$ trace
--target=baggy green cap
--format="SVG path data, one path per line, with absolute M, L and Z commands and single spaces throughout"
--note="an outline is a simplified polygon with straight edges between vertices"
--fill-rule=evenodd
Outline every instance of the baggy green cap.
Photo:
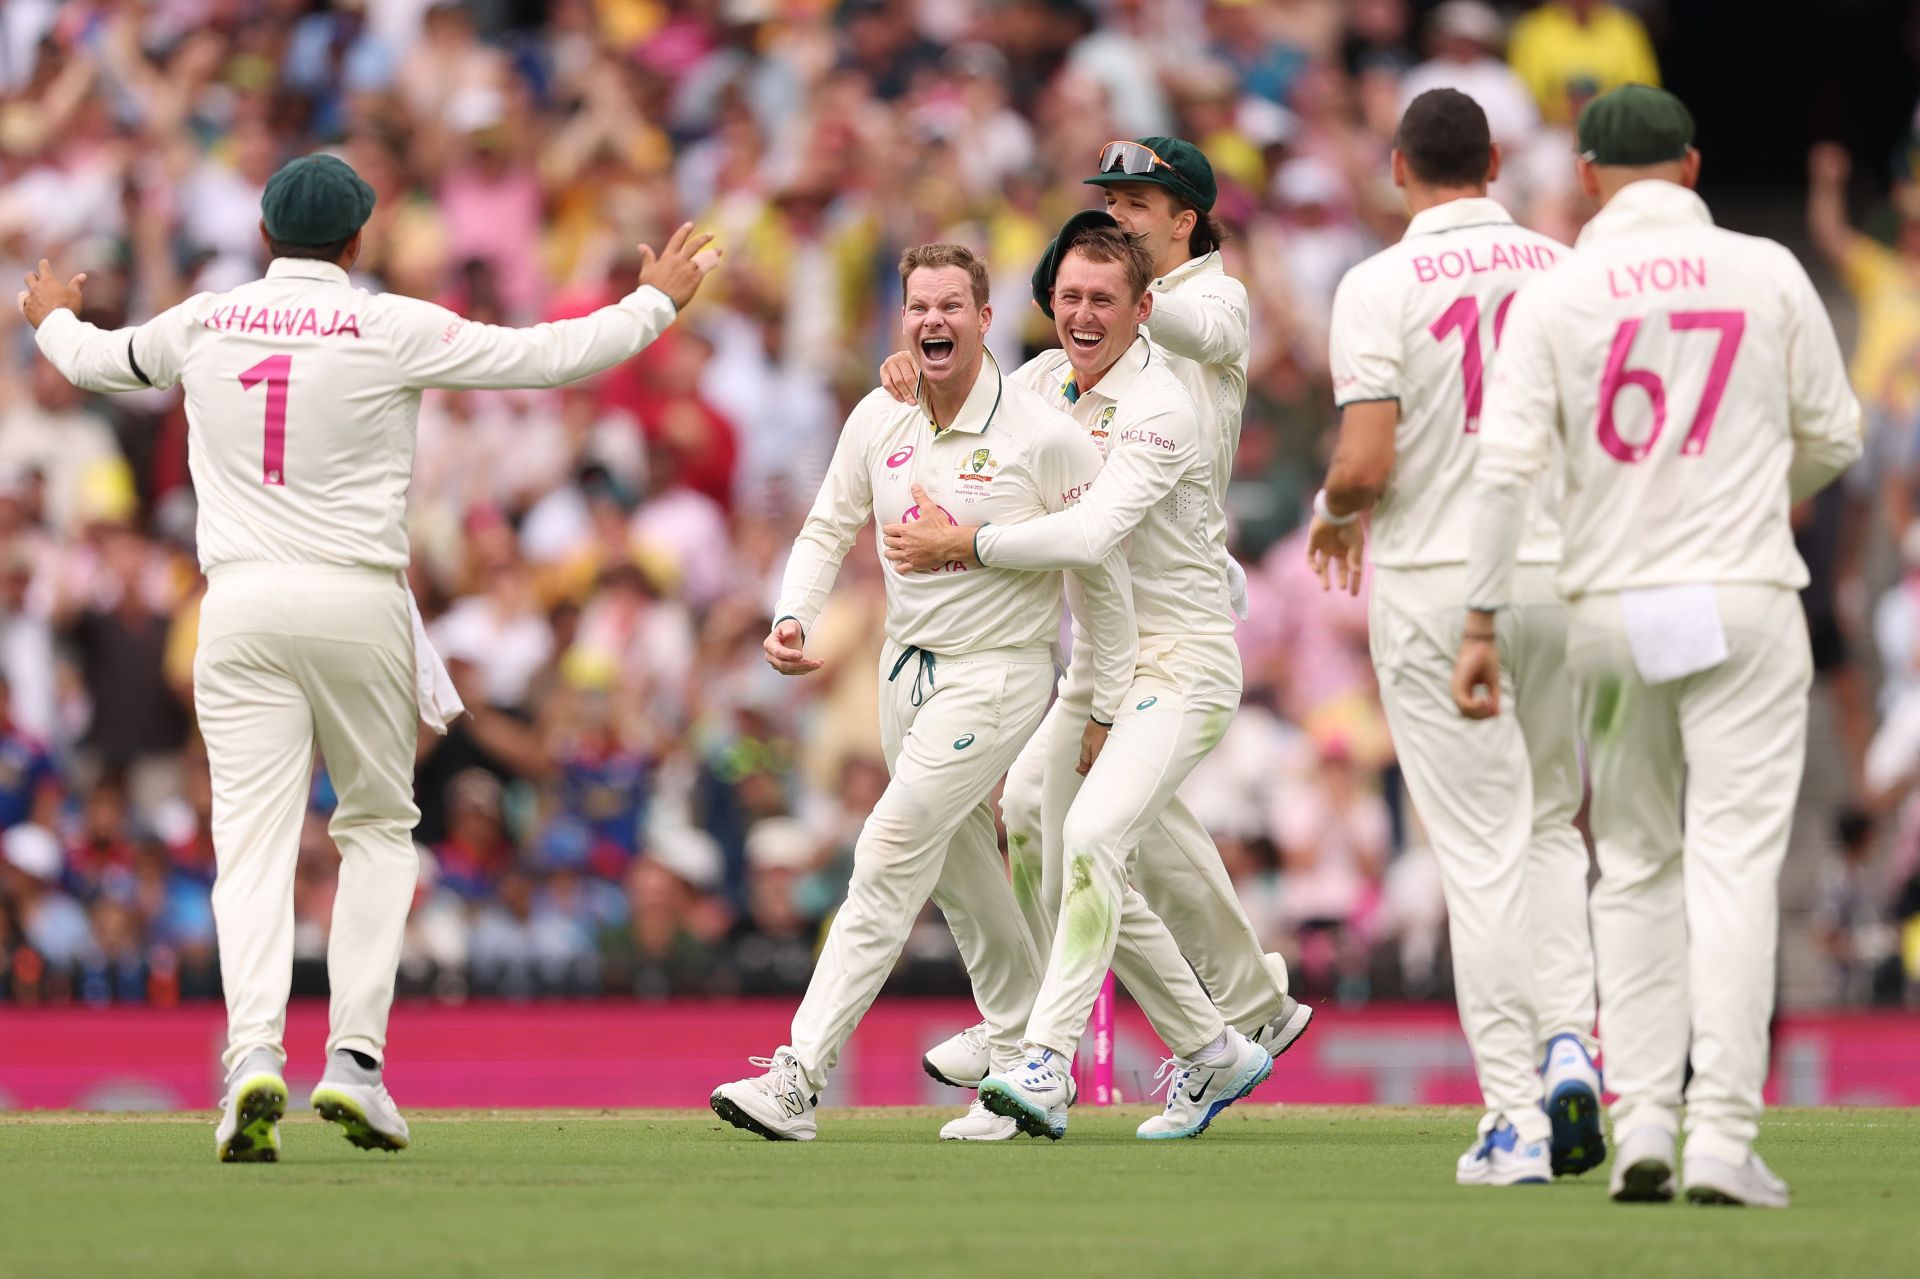
M 325 154 L 297 158 L 284 165 L 269 178 L 260 203 L 268 235 L 284 244 L 303 247 L 328 245 L 348 239 L 366 223 L 377 201 L 373 189 L 342 160 Z
M 1091 227 L 1118 227 L 1117 221 L 1104 210 L 1086 210 L 1075 214 L 1065 222 L 1057 236 L 1048 244 L 1032 274 L 1031 283 L 1034 300 L 1050 320 L 1055 315 L 1051 302 L 1051 292 L 1064 251 L 1063 246 L 1069 246 L 1080 232 Z
M 1130 174 L 1115 168 L 1084 180 L 1085 184 L 1106 185 L 1128 182 L 1147 182 L 1162 185 L 1203 212 L 1210 212 L 1217 198 L 1217 186 L 1212 166 L 1203 153 L 1191 143 L 1182 139 L 1162 136 L 1149 136 L 1135 140 L 1139 146 L 1147 148 L 1165 163 L 1156 165 L 1148 173 Z
M 1606 166 L 1638 167 L 1683 159 L 1694 138 L 1694 119 L 1679 98 L 1669 92 L 1642 84 L 1627 84 L 1590 101 L 1581 112 L 1576 128 L 1580 155 L 1590 163 Z

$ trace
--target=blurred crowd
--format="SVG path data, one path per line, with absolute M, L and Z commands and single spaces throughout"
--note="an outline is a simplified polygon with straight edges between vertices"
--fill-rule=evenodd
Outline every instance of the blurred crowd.
M 884 602 L 873 547 L 857 547 L 808 649 L 828 664 L 809 680 L 781 680 L 759 657 L 782 562 L 849 409 L 897 341 L 897 255 L 911 243 L 956 238 L 986 252 L 1001 316 L 988 341 L 1006 367 L 1052 341 L 1025 283 L 1053 228 L 1092 197 L 1080 183 L 1109 139 L 1171 133 L 1196 140 L 1216 166 L 1229 264 L 1255 298 L 1250 398 L 1230 500 L 1235 550 L 1251 574 L 1244 709 L 1185 795 L 1216 834 L 1253 919 L 1311 994 L 1354 998 L 1444 995 L 1449 987 L 1439 878 L 1399 786 L 1367 659 L 1364 600 L 1324 594 L 1304 565 L 1302 517 L 1331 440 L 1325 328 L 1336 281 L 1405 224 L 1385 163 L 1399 109 L 1421 89 L 1452 84 L 1484 104 L 1506 158 L 1496 193 L 1528 223 L 1569 239 L 1585 214 L 1571 180 L 1571 121 L 1586 98 L 1629 80 L 1658 81 L 1659 4 L 1366 0 L 269 0 L 0 0 L 0 276 L 45 257 L 86 279 L 87 319 L 116 326 L 262 273 L 258 196 L 280 162 L 319 148 L 342 154 L 379 193 L 356 273 L 368 286 L 437 300 L 475 318 L 518 325 L 583 313 L 631 289 L 642 245 L 689 217 L 718 233 L 728 259 L 681 323 L 634 361 L 564 392 L 431 393 L 423 404 L 410 509 L 414 589 L 473 715 L 419 746 L 421 874 L 401 977 L 403 991 L 436 997 L 797 992 L 846 881 L 854 836 L 882 786 L 874 688 Z M 194 510 L 178 394 L 88 398 L 51 372 L 12 308 L 0 321 L 0 829 L 0 1001 L 167 1001 L 216 995 L 206 768 L 193 728 Z M 1920 242 L 1912 221 L 1894 246 L 1846 241 L 1864 321 L 1883 325 L 1892 419 L 1919 440 Z M 297 990 L 320 990 L 337 857 L 324 830 L 332 793 L 319 769 L 296 880 Z M 950 937 L 930 911 L 895 975 L 902 990 L 964 990 Z M 1858 521 L 1840 509 L 1822 524 L 1843 559 Z M 1876 717 L 1856 680 L 1861 777 Z

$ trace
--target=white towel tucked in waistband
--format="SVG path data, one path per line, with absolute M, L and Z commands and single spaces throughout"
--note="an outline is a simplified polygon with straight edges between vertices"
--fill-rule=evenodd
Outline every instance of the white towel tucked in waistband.
M 411 590 L 407 589 L 407 601 L 413 633 L 416 697 L 420 719 L 436 732 L 444 735 L 452 721 L 465 712 L 465 707 L 442 660 L 430 642 L 421 613 Z

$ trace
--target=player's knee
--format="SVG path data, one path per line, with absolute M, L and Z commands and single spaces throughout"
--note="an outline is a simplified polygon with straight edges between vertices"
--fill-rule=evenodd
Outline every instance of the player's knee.
M 1081 811 L 1076 807 L 1076 811 L 1070 811 L 1063 828 L 1062 843 L 1064 857 L 1069 865 L 1083 860 L 1096 861 L 1110 854 L 1117 844 L 1117 833 L 1111 829 L 1105 815 Z

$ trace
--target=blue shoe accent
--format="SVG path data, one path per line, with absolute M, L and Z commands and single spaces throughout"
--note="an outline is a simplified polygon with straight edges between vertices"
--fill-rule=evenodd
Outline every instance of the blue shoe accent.
M 1194 1138 L 1204 1133 L 1214 1118 L 1224 1109 L 1247 1096 L 1269 1077 L 1273 1068 L 1273 1057 L 1263 1049 L 1258 1060 L 1231 1082 L 1221 1096 L 1212 1103 L 1194 1123 L 1185 1128 L 1140 1135 L 1143 1140 L 1161 1140 Z

